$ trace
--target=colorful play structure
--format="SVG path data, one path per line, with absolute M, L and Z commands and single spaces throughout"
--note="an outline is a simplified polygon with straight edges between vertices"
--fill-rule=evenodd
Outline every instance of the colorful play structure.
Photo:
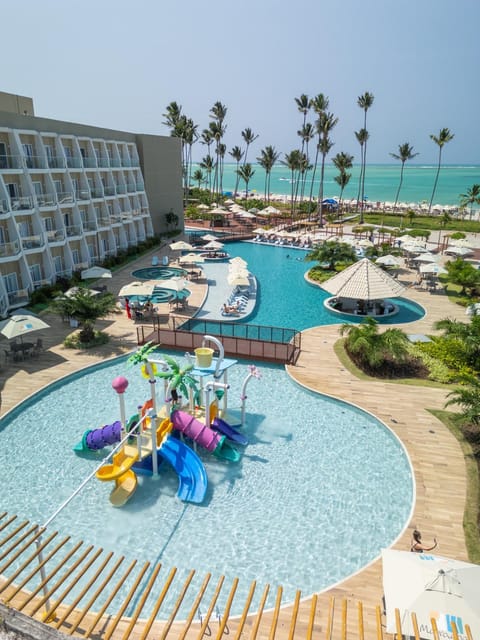
M 185 354 L 187 364 L 181 369 L 176 359 L 166 355 L 160 356 L 150 342 L 138 350 L 128 360 L 129 365 L 141 365 L 142 376 L 149 381 L 151 396 L 138 406 L 138 411 L 126 421 L 124 396 L 129 381 L 121 375 L 111 382 L 120 402 L 120 420 L 96 429 L 86 429 L 80 442 L 72 448 L 79 455 L 90 455 L 107 447 L 112 447 L 95 474 L 99 480 L 113 483 L 110 499 L 112 506 L 123 506 L 134 494 L 138 483 L 138 475 L 149 476 L 160 473 L 162 462 L 167 461 L 178 474 L 179 483 L 177 497 L 184 502 L 202 503 L 206 495 L 208 480 L 205 466 L 196 451 L 200 447 L 222 460 L 232 463 L 239 462 L 241 455 L 235 445 L 246 446 L 249 440 L 237 427 L 246 425 L 246 386 L 252 377 L 260 377 L 255 366 L 251 365 L 241 389 L 241 425 L 232 426 L 228 414 L 228 370 L 238 362 L 225 357 L 222 343 L 216 337 L 204 335 L 201 346 L 195 350 L 195 355 Z M 157 379 L 163 380 L 163 400 L 158 398 Z M 215 350 L 208 346 L 210 342 L 218 349 L 218 356 L 214 357 Z

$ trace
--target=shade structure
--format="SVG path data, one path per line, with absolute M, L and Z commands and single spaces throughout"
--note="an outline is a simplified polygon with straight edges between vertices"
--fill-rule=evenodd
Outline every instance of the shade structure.
M 458 257 L 462 257 L 473 254 L 473 250 L 469 248 L 465 247 L 453 246 L 454 247 L 450 246 L 443 252 L 447 255 L 450 255 Z
M 431 620 L 435 620 L 439 637 L 445 640 L 453 639 L 453 631 L 452 622 L 456 625 L 459 637 L 466 637 L 466 628 L 468 624 L 473 638 L 480 637 L 480 611 L 478 595 L 478 586 L 480 582 L 480 566 L 461 561 L 425 553 L 416 553 L 388 549 L 382 551 L 383 571 L 383 584 L 386 608 L 386 631 L 393 634 L 396 630 L 395 619 L 395 609 L 399 610 L 403 636 L 415 636 L 412 620 L 412 612 L 416 617 L 420 637 L 429 640 L 433 640 L 434 634 Z
M 206 234 L 202 236 L 201 235 L 201 239 L 207 241 L 207 242 L 212 241 L 216 241 L 218 240 L 217 236 L 215 236 L 212 234 Z
M 444 268 L 436 263 L 430 262 L 431 263 L 424 264 L 419 267 L 420 272 L 423 274 L 434 274 L 439 275 L 448 273 L 448 271 Z
M 161 282 L 161 287 L 163 288 L 172 290 L 176 292 L 180 292 L 186 289 L 188 285 L 188 283 L 184 278 L 180 277 L 174 277 L 167 280 Z
M 123 286 L 120 290 L 118 294 L 119 297 L 142 296 L 151 296 L 153 292 L 156 285 L 154 283 L 147 281 L 139 282 L 141 281 L 135 281 Z
M 257 227 L 251 232 L 255 234 L 262 235 L 267 234 L 268 232 L 267 230 L 261 227 Z
M 80 292 L 84 292 L 87 294 L 91 296 L 95 296 L 100 294 L 100 291 L 83 287 L 80 287 L 74 286 L 65 291 L 63 295 L 68 298 L 74 297 L 76 295 Z
M 224 244 L 216 240 L 208 242 L 206 245 L 204 245 L 203 249 L 211 250 L 215 251 L 216 250 L 222 249 L 224 246 Z
M 415 243 L 409 243 L 411 244 L 406 244 L 402 246 L 402 249 L 408 253 L 416 254 L 429 252 L 428 251 L 428 249 L 423 245 L 425 244 Z
M 216 207 L 216 208 L 211 209 L 209 213 L 217 215 L 229 215 L 232 213 L 231 212 L 225 209 L 220 207 Z
M 235 257 L 229 260 L 229 263 L 232 265 L 238 265 L 242 267 L 246 267 L 247 266 L 247 262 L 242 258 L 238 256 Z
M 227 280 L 228 284 L 232 286 L 249 286 L 250 282 L 248 276 L 246 275 L 241 274 L 237 273 L 233 273 L 228 275 Z
M 82 271 L 81 272 L 81 279 L 84 280 L 89 279 L 112 278 L 112 274 L 110 270 L 98 266 L 94 266 L 90 268 Z
M 429 252 L 418 255 L 412 259 L 414 262 L 433 263 L 438 261 L 439 260 L 439 256 L 437 256 Z
M 174 251 L 190 251 L 193 249 L 193 245 L 184 241 L 178 241 L 169 245 L 171 250 Z
M 188 253 L 188 254 L 181 256 L 178 261 L 180 264 L 191 263 L 202 263 L 205 261 L 204 257 L 199 254 L 193 253 Z
M 388 254 L 389 255 L 382 256 L 376 259 L 374 263 L 379 264 L 386 266 L 400 266 L 401 263 L 398 257 Z
M 51 327 L 40 318 L 30 313 L 23 313 L 14 315 L 0 323 L 0 333 L 8 339 L 13 339 L 43 329 L 51 328 Z
M 451 240 L 451 245 L 455 246 L 456 247 L 460 247 L 469 249 L 473 248 L 473 246 L 471 242 L 466 238 L 462 238 L 455 240 Z
M 322 288 L 335 296 L 340 297 L 362 300 L 373 300 L 400 296 L 405 291 L 405 287 L 379 267 L 374 264 L 367 258 L 364 258 L 334 276 L 322 284 Z
M 355 243 L 356 245 L 360 247 L 365 248 L 373 247 L 374 245 L 374 244 L 371 240 L 365 239 L 363 239 Z

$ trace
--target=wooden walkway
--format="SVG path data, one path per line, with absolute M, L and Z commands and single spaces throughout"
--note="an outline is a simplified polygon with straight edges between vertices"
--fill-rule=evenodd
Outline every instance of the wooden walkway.
M 294 603 L 281 608 L 281 586 L 251 584 L 251 595 L 273 590 L 277 596 L 278 607 L 271 611 L 250 612 L 250 598 L 245 602 L 244 615 L 230 618 L 229 605 L 217 616 L 215 603 L 220 592 L 228 594 L 228 603 L 234 599 L 237 584 L 218 580 L 214 597 L 207 606 L 202 602 L 203 617 L 200 623 L 197 609 L 202 590 L 192 594 L 188 589 L 190 576 L 180 589 L 178 599 L 191 603 L 191 617 L 183 623 L 175 622 L 176 606 L 167 620 L 157 621 L 156 615 L 166 593 L 172 586 L 175 568 L 138 566 L 134 560 L 117 557 L 73 539 L 68 548 L 74 552 L 68 555 L 63 538 L 50 530 L 42 535 L 43 553 L 49 558 L 47 575 L 39 580 L 38 547 L 35 543 L 36 525 L 4 513 L 0 525 L 0 597 L 2 601 L 38 620 L 45 620 L 45 587 L 56 612 L 48 617 L 49 625 L 71 635 L 104 638 L 188 638 L 216 637 L 277 639 L 310 638 L 382 638 L 385 621 L 381 614 L 381 561 L 375 561 L 362 571 L 333 588 L 305 600 L 299 592 Z M 303 333 L 301 354 L 295 366 L 287 367 L 289 374 L 301 384 L 358 405 L 374 414 L 397 433 L 408 450 L 415 471 L 416 501 L 412 520 L 394 547 L 408 550 L 411 528 L 418 527 L 427 539 L 437 535 L 439 554 L 467 560 L 462 524 L 466 487 L 463 457 L 455 438 L 428 412 L 427 408 L 443 408 L 446 393 L 440 389 L 359 380 L 344 369 L 335 356 L 333 346 L 338 337 L 338 327 L 315 327 Z M 44 316 L 53 329 L 38 333 L 48 350 L 38 359 L 4 365 L 1 371 L 1 415 L 43 385 L 84 366 L 131 350 L 136 347 L 135 325 L 122 313 L 98 324 L 112 336 L 109 344 L 88 352 L 67 351 L 60 343 L 71 329 L 53 316 Z M 411 333 L 431 332 L 433 321 L 447 316 L 465 318 L 463 311 L 451 305 L 443 294 L 410 290 L 411 297 L 428 308 L 428 316 L 416 323 L 401 327 Z M 99 605 L 127 573 L 132 576 L 135 589 L 126 598 L 137 603 L 134 616 L 122 618 L 127 605 L 120 607 L 116 616 L 106 616 Z M 89 570 L 91 574 L 90 586 L 83 599 L 69 606 L 64 604 L 71 582 Z M 115 293 L 130 280 L 132 269 L 150 265 L 149 256 L 115 274 L 107 286 Z M 191 283 L 190 315 L 201 305 L 206 293 L 206 285 Z M 151 592 L 158 598 L 153 610 L 144 610 L 145 596 Z M 10 562 L 15 556 L 25 564 L 22 575 L 16 575 Z M 151 579 L 136 593 L 147 571 Z M 212 578 L 207 575 L 202 578 L 204 586 Z

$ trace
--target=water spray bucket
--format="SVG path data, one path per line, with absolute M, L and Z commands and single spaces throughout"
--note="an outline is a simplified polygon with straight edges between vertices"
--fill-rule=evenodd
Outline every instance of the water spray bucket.
M 195 349 L 196 363 L 197 368 L 208 368 L 211 366 L 214 352 L 213 349 L 205 347 L 202 347 Z

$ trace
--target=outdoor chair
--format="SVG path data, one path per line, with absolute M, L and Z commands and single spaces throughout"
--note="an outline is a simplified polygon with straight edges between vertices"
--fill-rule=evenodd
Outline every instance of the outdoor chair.
M 44 347 L 42 338 L 38 338 L 32 350 L 32 356 L 38 356 L 44 351 Z
M 151 265 L 154 266 L 158 266 L 159 264 L 159 260 L 158 256 L 153 256 L 151 261 Z

